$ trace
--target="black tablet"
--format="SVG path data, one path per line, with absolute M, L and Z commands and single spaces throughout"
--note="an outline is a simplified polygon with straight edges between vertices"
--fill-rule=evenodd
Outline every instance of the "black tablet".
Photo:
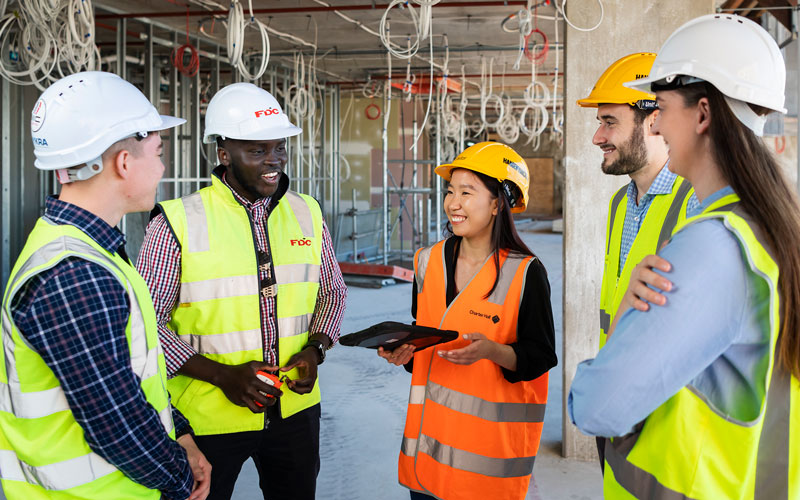
M 414 344 L 417 351 L 435 345 L 458 339 L 458 331 L 448 330 L 440 330 L 436 328 L 405 324 L 398 322 L 387 321 L 369 327 L 363 330 L 340 337 L 339 343 L 346 346 L 356 346 L 376 349 L 380 347 L 390 351 L 405 344 Z

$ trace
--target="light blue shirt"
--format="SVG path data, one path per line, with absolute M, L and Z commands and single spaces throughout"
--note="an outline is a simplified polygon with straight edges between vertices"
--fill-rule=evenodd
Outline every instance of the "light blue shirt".
M 696 223 L 678 232 L 659 254 L 672 264 L 672 271 L 662 274 L 673 283 L 673 289 L 665 294 L 667 301 L 664 306 L 653 306 L 646 312 L 630 309 L 620 319 L 616 329 L 596 358 L 579 364 L 568 398 L 568 411 L 571 421 L 585 434 L 610 437 L 624 435 L 682 388 L 689 384 L 719 412 L 746 422 L 757 417 L 763 397 L 769 350 L 769 291 L 765 283 L 750 271 L 738 241 L 719 218 Z M 728 186 L 714 194 L 689 215 L 696 215 L 722 196 L 733 193 Z
M 630 182 L 627 188 L 626 196 L 627 200 L 626 213 L 622 229 L 618 268 L 618 275 L 622 272 L 631 248 L 645 218 L 652 202 L 656 196 L 670 194 L 677 175 L 668 170 L 669 160 L 653 181 L 647 192 L 637 204 L 638 189 L 634 181 Z M 693 191 L 687 204 L 687 215 L 698 208 L 700 204 Z

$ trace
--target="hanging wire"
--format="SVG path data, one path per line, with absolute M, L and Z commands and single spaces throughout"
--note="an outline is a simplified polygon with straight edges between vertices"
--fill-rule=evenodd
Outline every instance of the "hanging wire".
M 270 52 L 270 46 L 267 27 L 259 20 L 254 17 L 252 6 L 252 0 L 248 0 L 250 17 L 248 22 L 245 21 L 243 8 L 239 0 L 233 0 L 230 5 L 228 20 L 227 47 L 230 64 L 235 67 L 246 80 L 254 81 L 260 78 L 266 70 L 268 64 Z M 261 43 L 260 58 L 260 64 L 254 73 L 250 73 L 246 63 L 244 49 L 245 31 L 248 26 L 254 26 L 259 32 Z
M 599 19 L 595 25 L 591 27 L 587 28 L 580 27 L 571 22 L 571 21 L 566 14 L 566 6 L 567 0 L 561 0 L 560 5 L 557 0 L 556 0 L 555 5 L 558 14 L 560 14 L 568 25 L 574 29 L 578 31 L 585 32 L 590 32 L 596 30 L 600 26 L 604 19 L 604 8 L 602 0 L 596 0 L 600 8 L 600 15 Z
M 189 8 L 187 4 L 186 25 L 186 42 L 179 47 L 174 48 L 171 54 L 171 62 L 181 74 L 191 78 L 195 76 L 199 69 L 199 57 L 197 49 L 190 43 L 189 34 Z M 189 62 L 185 64 L 185 54 L 188 49 L 189 53 Z
M 66 75 L 80 71 L 96 69 L 99 62 L 99 51 L 95 43 L 93 6 L 90 0 L 27 0 L 12 11 L 5 13 L 9 3 L 3 0 L 0 5 L 0 76 L 17 85 L 34 85 L 43 90 L 48 83 Z

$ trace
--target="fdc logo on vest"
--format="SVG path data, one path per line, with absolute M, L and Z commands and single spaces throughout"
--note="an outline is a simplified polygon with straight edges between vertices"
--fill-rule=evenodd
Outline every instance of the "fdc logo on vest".
M 311 244 L 311 240 L 306 238 L 302 238 L 304 239 L 298 240 L 294 239 L 290 240 L 290 245 L 293 246 L 310 246 Z

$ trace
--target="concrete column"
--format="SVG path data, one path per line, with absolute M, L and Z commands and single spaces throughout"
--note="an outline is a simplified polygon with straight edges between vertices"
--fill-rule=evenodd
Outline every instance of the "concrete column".
M 714 12 L 714 0 L 672 0 L 668 2 L 655 2 L 651 0 L 603 0 L 604 20 L 596 30 L 587 33 L 566 28 L 565 160 L 564 239 L 564 350 L 561 361 L 563 368 L 563 452 L 564 457 L 591 460 L 597 458 L 595 440 L 581 434 L 571 423 L 566 412 L 566 401 L 577 365 L 580 361 L 594 357 L 598 349 L 599 327 L 598 309 L 603 265 L 603 252 L 608 202 L 616 189 L 627 182 L 630 178 L 604 175 L 600 169 L 601 153 L 591 142 L 597 123 L 594 109 L 577 107 L 575 101 L 588 95 L 597 79 L 612 62 L 629 53 L 648 51 L 655 52 L 675 29 L 692 18 Z M 572 23 L 581 28 L 596 25 L 601 10 L 596 2 L 567 2 L 567 15 Z

